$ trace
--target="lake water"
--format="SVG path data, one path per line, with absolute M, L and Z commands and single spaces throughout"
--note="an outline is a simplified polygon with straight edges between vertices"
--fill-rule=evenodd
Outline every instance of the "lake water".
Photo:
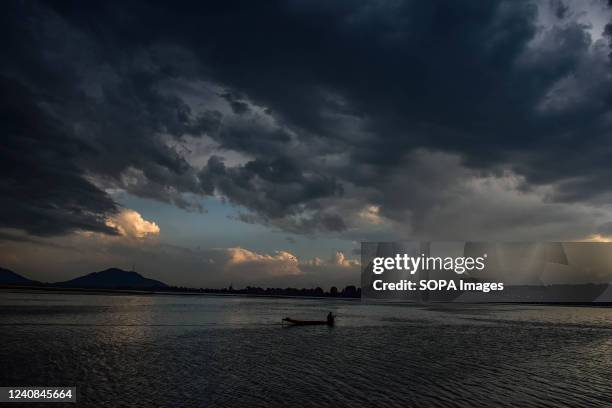
M 612 407 L 612 308 L 511 305 L 457 305 L 424 307 L 363 305 L 356 301 L 196 296 L 145 296 L 0 292 L 0 386 L 77 386 L 79 406 L 275 407 L 372 407 Z M 338 315 L 336 326 L 284 327 L 279 323 L 282 317 L 322 319 L 329 310 Z

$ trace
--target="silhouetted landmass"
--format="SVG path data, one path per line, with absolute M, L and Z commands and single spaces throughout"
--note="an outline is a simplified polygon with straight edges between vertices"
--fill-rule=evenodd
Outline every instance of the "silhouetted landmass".
M 39 282 L 31 280 L 20 275 L 8 269 L 0 268 L 0 284 L 7 285 L 32 285 L 39 284 Z
M 6 269 L 0 268 L 0 285 L 25 287 L 41 289 L 60 289 L 64 288 L 77 290 L 78 289 L 93 290 L 97 289 L 104 290 L 125 290 L 152 291 L 175 293 L 181 293 L 231 295 L 287 296 L 298 297 L 327 297 L 350 298 L 360 298 L 362 290 L 352 285 L 346 286 L 342 291 L 333 286 L 328 293 L 319 287 L 311 289 L 287 288 L 265 288 L 248 286 L 242 289 L 234 289 L 231 285 L 227 288 L 197 288 L 170 286 L 160 281 L 146 278 L 136 272 L 123 270 L 118 268 L 110 268 L 104 271 L 96 272 L 67 281 L 54 283 L 42 283 L 28 279 Z M 17 277 L 21 279 L 5 280 L 1 279 L 4 275 Z M 7 270 L 7 274 L 1 273 Z
M 88 274 L 68 281 L 55 283 L 54 286 L 84 288 L 97 288 L 110 289 L 114 288 L 121 289 L 125 288 L 134 289 L 166 289 L 168 285 L 160 281 L 146 278 L 134 271 L 127 271 L 117 268 L 110 268 L 105 270 Z
M 320 287 L 312 288 L 265 288 L 249 286 L 238 290 L 231 286 L 224 288 L 194 288 L 178 286 L 170 286 L 160 281 L 146 278 L 135 272 L 113 268 L 79 277 L 65 282 L 43 283 L 26 278 L 8 269 L 0 268 L 0 286 L 37 289 L 76 290 L 93 291 L 98 290 L 111 292 L 116 291 L 139 293 L 146 292 L 186 294 L 200 294 L 293 297 L 322 297 L 355 299 L 361 298 L 362 289 L 350 284 L 341 290 L 334 286 L 327 292 Z M 439 297 L 433 296 L 429 300 L 433 302 L 452 302 L 458 296 L 464 294 L 459 301 L 479 303 L 506 303 L 541 303 L 558 304 L 571 303 L 588 304 L 594 301 L 605 302 L 612 296 L 612 288 L 607 284 L 588 284 L 529 285 L 507 286 L 503 291 L 486 293 L 472 292 L 471 296 L 465 297 L 466 292 L 449 292 L 452 297 L 441 291 Z

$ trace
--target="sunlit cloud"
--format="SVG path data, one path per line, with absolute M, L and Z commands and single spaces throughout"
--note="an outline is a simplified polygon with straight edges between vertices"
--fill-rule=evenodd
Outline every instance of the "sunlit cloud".
M 110 217 L 106 221 L 106 225 L 116 229 L 120 235 L 133 238 L 145 238 L 151 236 L 155 236 L 160 234 L 160 227 L 154 222 L 146 220 L 137 212 L 131 209 L 121 209 L 119 213 Z
M 353 259 L 348 259 L 344 253 L 340 251 L 336 251 L 333 261 L 335 265 L 343 267 L 348 268 L 356 267 L 360 265 L 360 261 Z
M 305 261 L 301 263 L 302 265 L 312 267 L 328 268 L 332 267 L 339 268 L 357 268 L 361 263 L 357 260 L 348 258 L 342 251 L 336 251 L 334 255 L 330 259 L 326 260 L 316 257 Z
M 214 259 L 214 255 L 207 263 L 220 266 L 228 274 L 239 273 L 254 277 L 273 278 L 271 277 L 305 276 L 314 272 L 329 272 L 340 270 L 358 269 L 359 261 L 347 258 L 343 252 L 338 251 L 328 259 L 317 257 L 310 259 L 300 259 L 292 253 L 282 250 L 276 251 L 272 254 L 260 253 L 240 247 L 217 249 L 217 253 L 224 254 L 224 259 Z
M 363 210 L 358 213 L 359 217 L 360 218 L 367 223 L 377 225 L 383 224 L 384 222 L 380 215 L 380 207 L 375 205 L 367 205 Z
M 299 262 L 296 256 L 286 251 L 277 251 L 273 254 L 261 254 L 239 247 L 229 248 L 224 250 L 228 256 L 225 267 L 228 269 L 244 269 L 251 274 L 260 273 L 270 276 L 290 276 L 301 275 L 302 271 L 299 268 Z

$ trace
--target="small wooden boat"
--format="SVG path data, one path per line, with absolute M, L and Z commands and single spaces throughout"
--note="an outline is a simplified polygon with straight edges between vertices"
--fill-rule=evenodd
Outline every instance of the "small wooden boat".
M 300 320 L 289 318 L 288 317 L 281 320 L 284 322 L 286 322 L 290 324 L 298 326 L 317 325 L 326 325 L 333 326 L 333 321 L 331 322 L 326 321 L 328 320 Z

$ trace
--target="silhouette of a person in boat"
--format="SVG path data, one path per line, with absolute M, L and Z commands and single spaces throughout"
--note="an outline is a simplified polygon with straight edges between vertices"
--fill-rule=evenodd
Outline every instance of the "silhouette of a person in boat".
M 329 312 L 326 319 L 327 323 L 329 326 L 333 326 L 334 324 L 334 317 L 332 313 L 330 312 Z

